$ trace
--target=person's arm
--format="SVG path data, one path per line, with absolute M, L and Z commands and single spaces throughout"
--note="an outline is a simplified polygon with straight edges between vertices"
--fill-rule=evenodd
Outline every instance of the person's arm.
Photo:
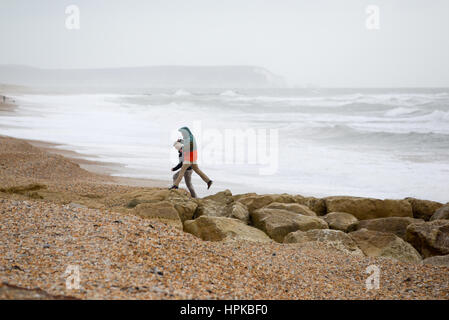
M 177 165 L 171 169 L 173 170 L 171 171 L 176 171 L 182 167 L 183 163 L 182 161 L 177 164 L 179 165 Z
M 171 169 L 173 170 L 171 171 L 175 171 L 181 168 L 183 164 L 183 161 L 180 159 L 183 159 L 183 153 L 182 149 L 178 151 L 179 155 L 180 163 L 179 161 L 178 165 Z

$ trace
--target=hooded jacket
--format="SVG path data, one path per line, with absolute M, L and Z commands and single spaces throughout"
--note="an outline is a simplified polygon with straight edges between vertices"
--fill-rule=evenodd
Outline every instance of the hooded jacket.
M 184 163 L 192 163 L 197 161 L 197 147 L 195 139 L 193 135 L 188 127 L 183 127 L 178 130 L 182 134 L 184 147 L 183 148 L 183 157 Z

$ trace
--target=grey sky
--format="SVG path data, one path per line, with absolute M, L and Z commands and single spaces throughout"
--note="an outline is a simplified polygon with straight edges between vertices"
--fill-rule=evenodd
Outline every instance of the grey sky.
M 225 1 L 205 0 L 38 0 L 0 0 L 0 64 L 21 64 L 49 68 L 89 68 L 155 65 L 258 65 L 284 76 L 292 86 L 310 84 L 334 87 L 393 87 L 449 86 L 449 0 L 284 0 L 280 1 L 230 0 Z M 77 4 L 81 11 L 81 29 L 77 31 L 65 29 L 65 7 L 71 4 Z M 366 30 L 366 5 L 378 5 L 380 10 L 380 30 Z

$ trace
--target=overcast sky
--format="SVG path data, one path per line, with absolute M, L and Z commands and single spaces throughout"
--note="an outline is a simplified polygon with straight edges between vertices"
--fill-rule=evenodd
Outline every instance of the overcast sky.
M 257 65 L 283 76 L 293 85 L 317 85 L 331 87 L 449 87 L 449 0 L 274 0 L 270 1 L 252 0 L 77 0 L 0 0 L 0 64 L 20 64 L 48 68 L 90 68 L 158 65 Z M 80 10 L 80 30 L 68 30 L 65 25 L 67 5 L 76 4 Z M 379 30 L 369 30 L 366 26 L 367 14 L 365 10 L 368 5 L 377 5 L 379 9 Z

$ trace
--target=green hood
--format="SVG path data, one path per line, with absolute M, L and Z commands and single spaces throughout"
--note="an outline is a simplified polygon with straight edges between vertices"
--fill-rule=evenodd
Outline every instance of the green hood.
M 186 141 L 187 140 L 193 140 L 193 135 L 188 127 L 183 127 L 178 130 L 182 135 L 184 140 Z

